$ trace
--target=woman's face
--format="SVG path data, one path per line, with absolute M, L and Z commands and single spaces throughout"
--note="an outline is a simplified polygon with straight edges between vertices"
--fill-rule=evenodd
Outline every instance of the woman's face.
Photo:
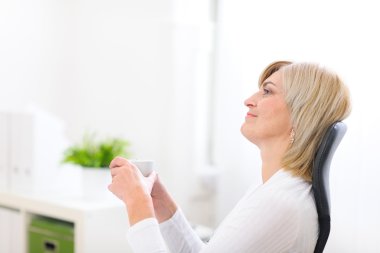
M 280 141 L 286 141 L 288 144 L 290 139 L 290 134 L 292 127 L 290 113 L 286 104 L 284 95 L 282 73 L 280 69 L 267 78 L 261 86 L 260 90 L 244 101 L 244 104 L 248 107 L 248 111 L 241 129 L 242 134 L 250 141 L 260 147 L 264 144 L 271 142 L 276 144 Z

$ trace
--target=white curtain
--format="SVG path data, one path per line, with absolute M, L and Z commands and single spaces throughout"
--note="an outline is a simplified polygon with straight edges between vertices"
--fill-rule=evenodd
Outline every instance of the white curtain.
M 217 87 L 215 111 L 216 116 L 215 129 L 215 159 L 222 172 L 219 186 L 218 209 L 218 220 L 222 219 L 250 184 L 260 184 L 260 162 L 258 150 L 241 137 L 239 129 L 246 112 L 242 102 L 257 89 L 257 79 L 262 69 L 271 62 L 277 60 L 308 61 L 318 62 L 338 72 L 349 87 L 352 95 L 353 108 L 351 116 L 346 120 L 348 131 L 337 151 L 331 166 L 330 183 L 332 206 L 332 227 L 330 237 L 326 247 L 326 252 L 380 252 L 380 245 L 377 241 L 378 229 L 380 225 L 380 199 L 378 195 L 380 191 L 380 162 L 378 158 L 380 138 L 379 130 L 380 126 L 379 100 L 380 88 L 378 74 L 380 54 L 380 38 L 378 34 L 380 20 L 375 1 L 300 1 L 275 1 L 223 0 L 220 5 L 219 14 L 218 58 L 217 67 Z

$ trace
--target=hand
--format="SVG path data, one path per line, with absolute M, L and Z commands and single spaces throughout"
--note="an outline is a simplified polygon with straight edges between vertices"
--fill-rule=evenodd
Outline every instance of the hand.
M 163 222 L 171 218 L 177 210 L 178 208 L 176 204 L 164 186 L 161 182 L 158 176 L 156 176 L 156 180 L 153 186 L 151 193 L 155 214 L 156 217 L 159 223 Z
M 154 171 L 148 177 L 144 177 L 135 165 L 131 164 L 127 159 L 120 157 L 115 157 L 109 165 L 112 177 L 112 183 L 107 187 L 110 191 L 125 203 L 128 209 L 128 214 L 131 225 L 139 221 L 150 217 L 154 217 L 153 203 L 150 195 L 155 181 L 157 177 Z

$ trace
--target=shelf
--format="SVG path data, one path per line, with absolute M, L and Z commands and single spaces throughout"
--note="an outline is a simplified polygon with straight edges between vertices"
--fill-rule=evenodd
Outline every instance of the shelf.
M 22 231 L 21 239 L 23 242 L 22 252 L 26 252 L 27 238 L 27 232 L 31 217 L 36 215 L 49 217 L 74 223 L 74 233 L 75 253 L 115 252 L 121 252 L 126 253 L 131 252 L 125 236 L 128 228 L 128 223 L 126 209 L 122 202 L 116 199 L 92 199 L 79 197 L 65 196 L 60 196 L 56 194 L 40 194 L 22 193 L 0 192 L 0 208 L 2 207 L 19 212 L 22 222 Z

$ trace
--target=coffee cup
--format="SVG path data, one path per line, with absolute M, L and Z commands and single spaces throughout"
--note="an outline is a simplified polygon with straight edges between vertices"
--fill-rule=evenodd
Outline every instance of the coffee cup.
M 128 160 L 133 164 L 139 169 L 143 176 L 147 177 L 148 176 L 153 172 L 154 168 L 154 161 L 152 160 L 148 160 L 130 159 L 132 160 Z

